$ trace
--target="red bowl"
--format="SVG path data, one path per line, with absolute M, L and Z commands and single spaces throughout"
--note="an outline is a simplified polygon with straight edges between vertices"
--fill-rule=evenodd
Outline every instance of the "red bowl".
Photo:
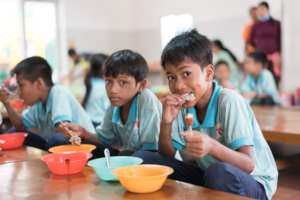
M 25 138 L 28 134 L 29 133 L 21 132 L 18 132 L 14 133 L 0 134 L 0 148 L 5 149 L 13 149 L 21 147 L 23 145 Z
M 60 152 L 58 153 L 53 153 L 45 155 L 41 158 L 44 162 L 46 162 L 50 170 L 55 174 L 59 175 L 63 175 L 79 173 L 84 167 L 85 166 L 88 159 L 92 157 L 92 153 L 82 152 Z

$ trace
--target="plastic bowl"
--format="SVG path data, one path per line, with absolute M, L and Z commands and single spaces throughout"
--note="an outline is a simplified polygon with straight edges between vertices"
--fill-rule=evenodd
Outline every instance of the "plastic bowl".
M 84 152 L 91 153 L 96 147 L 95 145 L 87 144 L 82 144 L 78 146 L 76 145 L 62 145 L 53 147 L 48 150 L 48 151 L 53 153 L 64 152 L 69 152 L 73 151 L 78 152 Z
M 117 168 L 126 166 L 135 165 L 141 164 L 143 161 L 141 158 L 130 156 L 112 156 L 111 159 L 110 168 L 107 168 L 105 157 L 92 160 L 88 162 L 88 166 L 90 166 L 95 170 L 97 174 L 102 180 L 107 181 L 118 181 L 118 177 L 111 173 L 112 171 L 113 170 Z
M 41 158 L 44 162 L 46 162 L 50 170 L 55 174 L 59 175 L 63 175 L 79 173 L 84 167 L 88 159 L 92 157 L 92 153 L 82 152 L 76 152 L 72 151 L 74 152 L 65 152 L 53 153 L 45 155 Z
M 161 165 L 137 165 L 133 166 L 129 166 L 116 169 L 111 172 L 116 175 L 119 178 L 120 182 L 126 190 L 136 193 L 147 193 L 154 192 L 160 189 L 163 185 L 169 175 L 173 173 L 173 169 L 169 167 Z
M 21 147 L 23 145 L 25 138 L 28 134 L 29 133 L 21 132 L 18 132 L 14 133 L 0 134 L 0 148 L 5 149 L 13 149 Z

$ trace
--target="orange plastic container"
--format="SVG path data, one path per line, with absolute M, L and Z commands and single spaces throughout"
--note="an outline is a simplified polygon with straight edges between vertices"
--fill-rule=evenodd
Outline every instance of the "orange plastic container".
M 21 132 L 18 132 L 14 133 L 0 134 L 0 148 L 5 149 L 13 149 L 21 147 L 23 145 L 25 138 L 28 134 L 29 133 Z
M 69 152 L 73 151 L 80 152 L 87 152 L 89 153 L 93 151 L 96 147 L 95 145 L 87 144 L 82 144 L 78 146 L 76 145 L 62 145 L 53 147 L 48 150 L 48 151 L 53 153 L 62 152 Z
M 46 162 L 50 170 L 55 174 L 59 175 L 63 175 L 79 173 L 83 169 L 86 164 L 88 159 L 92 157 L 92 153 L 82 152 L 58 152 L 60 153 L 55 153 L 44 155 L 41 159 L 45 162 Z
M 168 175 L 172 174 L 174 170 L 171 168 L 167 166 L 159 165 L 132 165 L 134 166 L 129 166 L 118 168 L 113 170 L 112 173 L 117 176 L 120 182 L 128 191 L 136 193 L 147 193 L 154 192 L 158 190 L 162 187 L 168 176 Z

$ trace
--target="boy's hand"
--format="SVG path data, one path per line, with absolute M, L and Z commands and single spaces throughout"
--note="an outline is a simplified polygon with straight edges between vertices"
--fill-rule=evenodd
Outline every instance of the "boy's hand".
M 70 138 L 72 136 L 76 136 L 80 137 L 83 133 L 84 132 L 84 128 L 77 124 L 66 122 L 62 122 L 59 124 L 59 128 L 60 127 L 62 131 L 61 131 L 64 136 L 65 137 Z
M 186 143 L 185 148 L 187 152 L 189 152 L 190 155 L 195 157 L 197 158 L 201 158 L 210 153 L 213 147 L 213 139 L 211 138 L 207 135 L 197 131 L 191 131 L 193 132 L 187 131 L 185 132 L 180 133 L 180 135 L 185 137 L 185 141 Z
M 2 85 L 2 87 L 0 89 L 0 101 L 4 103 L 2 104 L 7 104 L 10 102 L 8 100 L 10 95 L 8 91 L 5 89 L 4 85 Z
M 181 96 L 174 94 L 170 94 L 164 99 L 163 104 L 162 121 L 162 122 L 167 124 L 171 124 L 178 114 L 180 109 L 182 105 L 185 101 L 184 100 Z

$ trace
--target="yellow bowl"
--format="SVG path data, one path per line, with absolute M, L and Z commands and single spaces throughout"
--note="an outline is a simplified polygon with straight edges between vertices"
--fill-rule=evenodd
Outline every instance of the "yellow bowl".
M 48 150 L 49 151 L 53 153 L 62 152 L 68 152 L 73 151 L 84 152 L 91 153 L 96 147 L 95 145 L 87 144 L 82 144 L 78 146 L 76 145 L 62 145 L 53 147 Z
M 132 166 L 128 166 L 119 168 L 112 171 L 113 174 L 117 176 L 120 182 L 128 191 L 136 193 L 147 193 L 154 192 L 160 189 L 163 185 L 169 175 L 173 173 L 173 169 L 169 167 L 161 165 L 134 165 Z

